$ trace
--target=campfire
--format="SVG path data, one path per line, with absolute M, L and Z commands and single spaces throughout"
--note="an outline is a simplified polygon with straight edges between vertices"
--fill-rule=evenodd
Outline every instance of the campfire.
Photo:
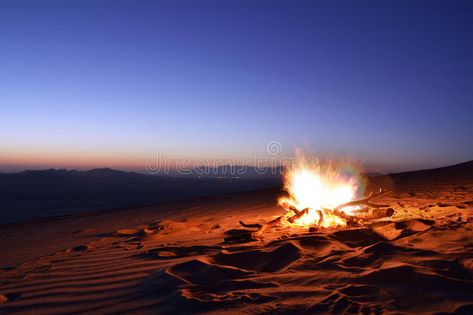
M 284 176 L 284 189 L 287 195 L 279 198 L 278 203 L 285 211 L 282 215 L 266 223 L 248 224 L 240 220 L 241 225 L 247 228 L 253 228 L 259 230 L 252 235 L 256 237 L 261 236 L 264 231 L 272 227 L 301 228 L 307 228 L 311 231 L 319 229 L 340 228 L 347 226 L 358 226 L 370 221 L 394 215 L 394 210 L 387 205 L 375 203 L 372 200 L 391 192 L 380 189 L 376 194 L 372 192 L 364 198 L 356 199 L 357 194 L 363 187 L 364 180 L 356 168 L 350 168 L 351 172 L 346 172 L 346 167 L 329 164 L 323 167 L 319 164 L 312 166 L 301 158 L 297 163 L 286 168 Z

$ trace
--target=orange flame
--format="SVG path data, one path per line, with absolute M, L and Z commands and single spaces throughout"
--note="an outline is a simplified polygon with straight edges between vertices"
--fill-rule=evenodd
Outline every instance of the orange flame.
M 330 210 L 341 204 L 348 202 L 354 199 L 361 184 L 361 182 L 358 170 L 349 164 L 341 165 L 334 167 L 331 163 L 324 167 L 318 163 L 311 165 L 304 158 L 299 158 L 297 162 L 286 169 L 284 176 L 284 187 L 289 197 L 282 197 L 278 200 L 280 205 L 287 209 L 291 207 L 301 210 L 308 208 L 307 213 L 303 215 L 292 223 L 287 222 L 288 225 L 305 226 L 314 226 L 316 225 L 324 227 L 339 226 L 346 226 L 346 221 Z M 354 209 L 344 208 L 343 211 L 348 214 Z M 349 174 L 343 171 L 348 165 L 350 170 Z

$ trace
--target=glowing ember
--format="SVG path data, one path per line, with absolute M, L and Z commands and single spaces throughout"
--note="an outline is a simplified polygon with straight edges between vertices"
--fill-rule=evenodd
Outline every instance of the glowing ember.
M 296 164 L 286 169 L 284 177 L 285 183 L 284 187 L 289 196 L 279 198 L 279 204 L 288 211 L 288 215 L 298 211 L 306 209 L 302 215 L 291 222 L 286 220 L 285 225 L 308 226 L 319 226 L 323 227 L 338 226 L 346 226 L 346 220 L 332 210 L 338 206 L 353 200 L 361 183 L 357 172 L 353 172 L 349 175 L 342 173 L 340 168 L 336 168 L 330 164 L 323 169 L 319 164 L 312 166 L 301 158 Z M 351 216 L 351 211 L 357 208 L 353 207 L 345 207 L 341 211 Z

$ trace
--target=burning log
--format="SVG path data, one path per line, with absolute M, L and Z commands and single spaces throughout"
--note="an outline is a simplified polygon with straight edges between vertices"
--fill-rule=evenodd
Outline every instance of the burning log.
M 375 209 L 367 213 L 359 214 L 356 216 L 361 220 L 366 220 L 366 221 L 370 220 L 374 220 L 382 218 L 389 217 L 393 216 L 395 212 L 393 208 L 386 208 L 384 209 Z
M 284 202 L 281 204 L 281 208 L 282 207 L 288 211 L 293 211 L 294 213 L 298 213 L 302 210 L 299 210 L 295 207 L 287 203 L 288 202 Z
M 331 214 L 339 217 L 343 219 L 349 223 L 353 224 L 357 224 L 359 223 L 356 217 L 351 215 L 346 214 L 345 212 L 339 210 L 335 210 L 323 208 L 323 213 Z
M 317 225 L 321 226 L 323 221 L 324 221 L 324 217 L 323 212 L 324 211 L 318 210 L 317 211 L 319 215 L 319 219 L 317 223 Z
M 291 223 L 293 223 L 298 219 L 304 215 L 308 213 L 309 209 L 310 208 L 305 208 L 305 209 L 295 212 L 295 214 L 288 218 L 287 221 Z
M 348 202 L 337 206 L 333 209 L 321 208 L 323 209 L 315 209 L 318 215 L 318 219 L 313 226 L 323 226 L 324 221 L 331 216 L 336 216 L 344 220 L 349 225 L 354 226 L 358 226 L 368 221 L 392 216 L 394 214 L 394 210 L 386 205 L 373 203 L 371 200 L 391 192 L 382 190 L 374 194 L 372 193 L 365 198 Z M 289 212 L 276 218 L 266 223 L 260 224 L 248 224 L 242 221 L 239 222 L 243 227 L 258 230 L 251 234 L 255 238 L 260 238 L 266 229 L 282 225 L 284 217 L 291 224 L 292 224 L 305 215 L 309 215 L 310 208 L 305 208 L 300 210 L 287 203 L 283 203 L 281 206 Z M 341 209 L 354 206 L 365 206 L 366 208 L 358 210 L 355 210 L 356 215 L 348 214 Z
M 389 207 L 389 205 L 377 204 L 371 202 L 372 199 L 379 197 L 386 194 L 390 193 L 392 191 L 386 191 L 381 188 L 379 192 L 374 194 L 371 192 L 369 196 L 365 198 L 348 202 L 343 204 L 339 205 L 332 210 L 335 211 L 340 211 L 344 208 L 351 206 L 355 206 L 362 205 L 373 208 Z

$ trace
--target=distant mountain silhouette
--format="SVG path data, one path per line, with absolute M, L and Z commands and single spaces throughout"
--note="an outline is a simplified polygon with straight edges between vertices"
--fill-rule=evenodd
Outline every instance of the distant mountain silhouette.
M 220 178 L 224 177 L 229 178 L 263 178 L 280 177 L 283 171 L 283 166 L 273 167 L 263 167 L 259 168 L 252 166 L 230 165 L 224 165 L 217 167 L 199 167 L 181 171 L 171 170 L 165 174 L 144 174 L 140 173 L 117 170 L 109 168 L 99 168 L 83 171 L 74 169 L 70 170 L 62 169 L 28 170 L 15 173 L 0 173 L 0 176 L 15 176 L 41 178 L 64 177 L 75 177 L 79 176 L 86 177 L 127 177 L 142 178 L 146 176 L 169 177 L 185 177 L 208 178 L 216 177 Z
M 67 176 L 71 177 L 76 176 L 106 177 L 142 176 L 146 175 L 133 172 L 129 172 L 107 168 L 98 168 L 85 171 L 76 170 L 76 169 L 71 170 L 61 169 L 50 169 L 40 170 L 26 170 L 21 172 L 13 173 L 0 173 L 0 175 L 10 175 L 26 177 L 54 177 Z

